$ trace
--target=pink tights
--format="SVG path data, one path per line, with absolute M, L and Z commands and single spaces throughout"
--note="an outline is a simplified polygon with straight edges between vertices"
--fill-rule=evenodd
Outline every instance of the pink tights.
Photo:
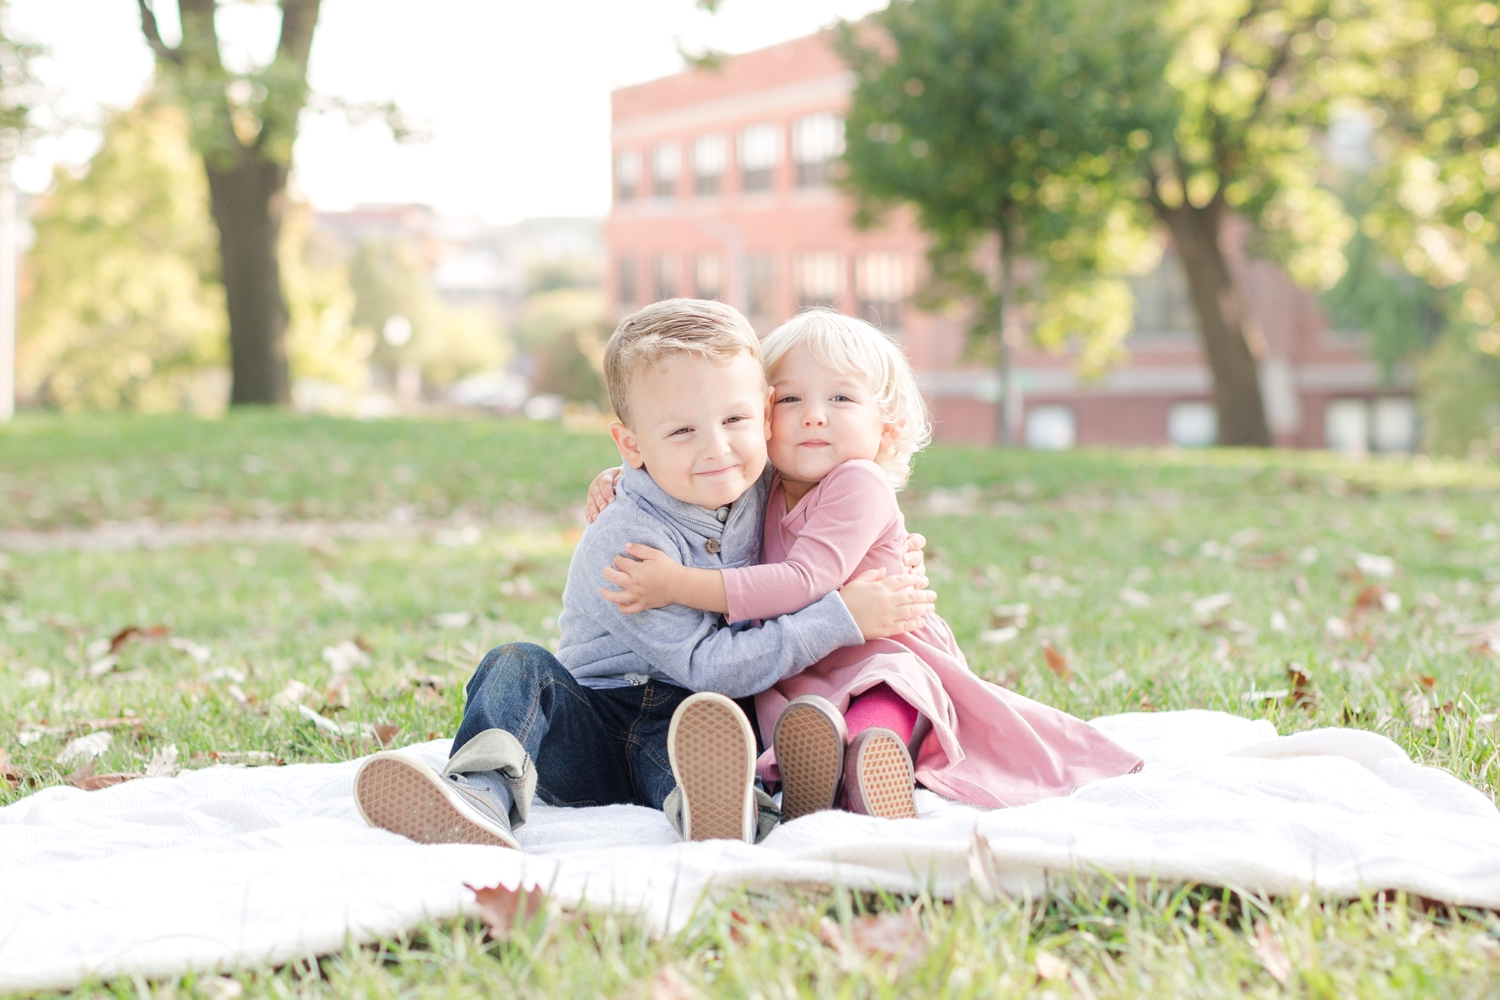
M 907 703 L 887 684 L 881 683 L 854 698 L 844 716 L 851 739 L 863 730 L 879 727 L 892 730 L 903 743 L 910 743 L 919 715 L 918 711 Z

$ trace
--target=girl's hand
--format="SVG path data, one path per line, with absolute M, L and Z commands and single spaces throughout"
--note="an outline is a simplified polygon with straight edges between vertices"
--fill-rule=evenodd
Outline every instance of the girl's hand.
M 613 567 L 604 566 L 602 573 L 607 582 L 621 589 L 600 588 L 601 597 L 619 607 L 622 613 L 630 614 L 678 603 L 674 594 L 684 568 L 673 559 L 661 551 L 645 545 L 631 543 L 626 546 L 626 555 L 615 556 Z
M 926 615 L 933 612 L 936 599 L 934 591 L 916 588 L 917 578 L 913 574 L 885 578 L 885 570 L 878 568 L 863 573 L 840 589 L 839 593 L 866 640 L 905 633 L 921 626 Z
M 588 489 L 585 518 L 588 523 L 592 524 L 601 512 L 616 499 L 615 488 L 619 479 L 623 474 L 623 467 L 614 467 L 603 471 L 592 481 Z
M 906 548 L 902 557 L 903 564 L 911 571 L 910 575 L 916 579 L 915 587 L 924 589 L 928 587 L 929 583 L 925 568 L 925 560 L 923 551 L 927 543 L 926 537 L 918 533 L 909 533 L 906 540 Z

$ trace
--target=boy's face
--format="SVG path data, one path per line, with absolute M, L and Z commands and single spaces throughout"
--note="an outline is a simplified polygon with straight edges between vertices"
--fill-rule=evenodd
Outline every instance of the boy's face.
M 769 426 L 763 376 L 759 363 L 744 353 L 725 365 L 689 354 L 678 354 L 636 375 L 630 387 L 631 427 L 615 422 L 610 429 L 623 459 L 635 468 L 644 467 L 658 485 L 677 500 L 715 510 L 734 502 L 754 484 L 766 466 Z

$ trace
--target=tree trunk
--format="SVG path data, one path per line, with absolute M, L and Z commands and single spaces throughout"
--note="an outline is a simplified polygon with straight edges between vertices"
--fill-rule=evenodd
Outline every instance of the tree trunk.
M 1218 441 L 1219 445 L 1267 447 L 1272 443 L 1265 415 L 1256 360 L 1245 335 L 1245 306 L 1219 242 L 1225 205 L 1217 198 L 1200 209 L 1185 201 L 1176 209 L 1157 204 L 1157 213 L 1171 233 L 1186 273 L 1202 341 L 1214 379 L 1214 400 L 1218 416 Z
M 1013 273 L 1014 267 L 1013 232 L 1007 210 L 1002 209 L 998 223 L 1000 279 L 995 318 L 997 342 L 997 373 L 1000 380 L 996 429 L 997 443 L 1000 447 L 1011 447 L 1015 442 L 1015 434 L 1010 422 L 1011 400 L 1011 378 L 1010 347 L 1006 338 L 1006 309 L 1015 307 L 1012 298 L 1014 287 Z
M 223 282 L 227 301 L 232 378 L 230 405 L 284 405 L 291 399 L 285 342 L 288 314 L 280 283 L 278 248 L 284 207 L 287 167 L 264 161 L 247 152 L 238 156 L 231 169 L 218 169 L 211 159 L 206 163 L 213 215 L 219 232 Z

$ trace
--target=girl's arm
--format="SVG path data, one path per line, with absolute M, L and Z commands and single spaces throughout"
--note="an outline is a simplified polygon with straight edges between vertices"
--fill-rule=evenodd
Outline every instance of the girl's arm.
M 836 467 L 820 485 L 818 502 L 807 511 L 807 519 L 784 561 L 722 571 L 730 621 L 776 617 L 805 607 L 849 580 L 870 550 L 901 516 L 889 478 L 871 461 L 851 461 Z

